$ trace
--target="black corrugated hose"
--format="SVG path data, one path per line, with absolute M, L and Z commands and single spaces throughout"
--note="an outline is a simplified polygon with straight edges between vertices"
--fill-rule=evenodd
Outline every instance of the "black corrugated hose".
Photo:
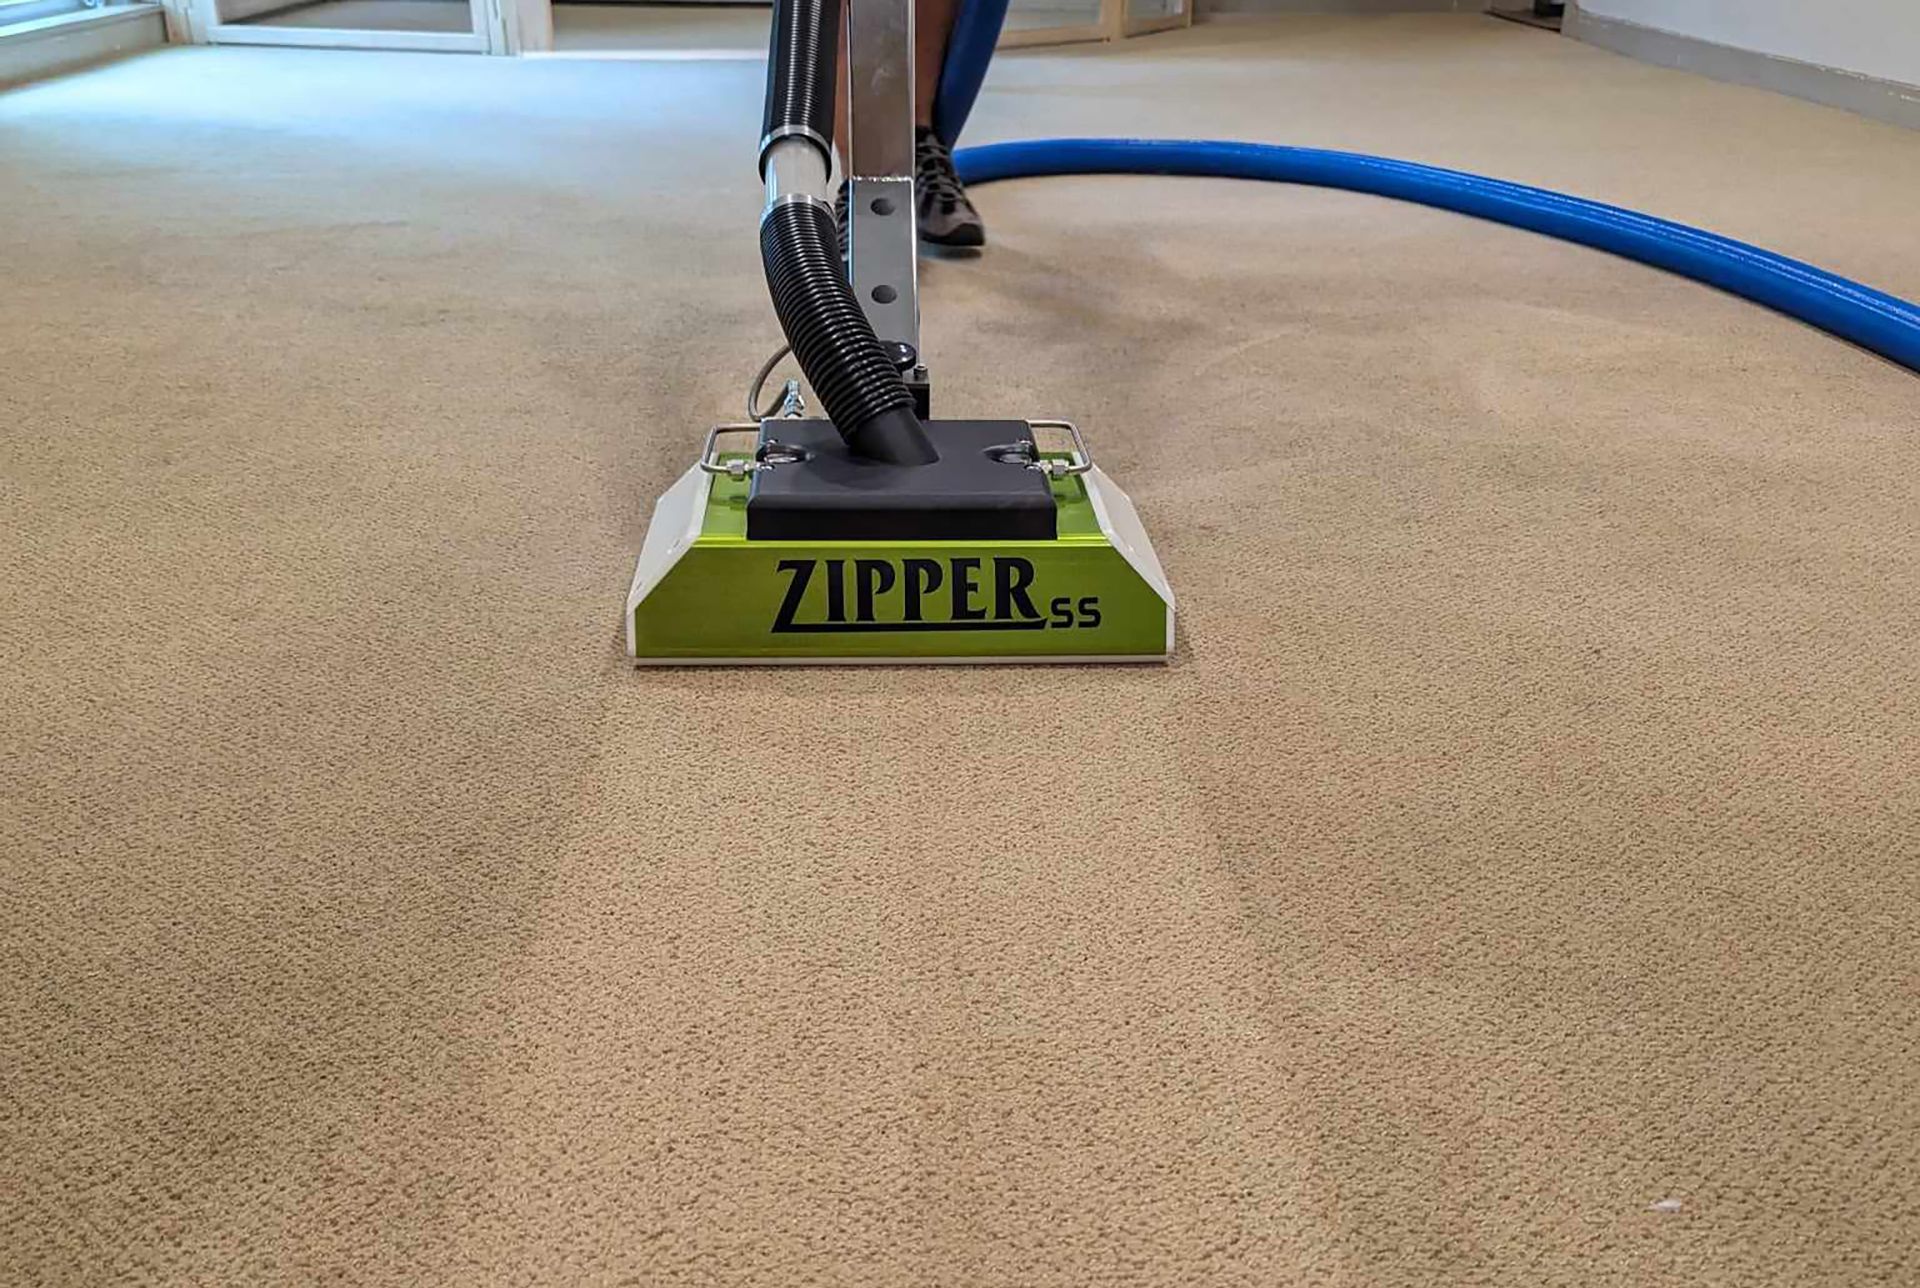
M 770 143 L 801 131 L 825 152 L 834 138 L 835 74 L 839 44 L 840 4 L 835 0 L 775 0 L 767 68 L 767 87 L 760 161 L 763 171 Z

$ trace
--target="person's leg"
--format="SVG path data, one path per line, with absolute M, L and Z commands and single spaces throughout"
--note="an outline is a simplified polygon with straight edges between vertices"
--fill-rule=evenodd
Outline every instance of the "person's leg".
M 916 196 L 919 231 L 923 240 L 944 246 L 977 247 L 985 243 L 984 225 L 956 175 L 950 151 L 932 131 L 933 110 L 948 45 L 960 0 L 915 0 L 915 41 Z
M 933 120 L 933 109 L 949 40 L 958 9 L 958 0 L 915 0 L 915 122 L 917 126 L 930 127 Z
M 932 133 L 931 124 L 941 71 L 959 0 L 915 0 L 915 109 L 917 167 L 916 178 L 919 228 L 922 239 L 935 244 L 968 247 L 984 245 L 984 226 L 955 174 L 950 152 Z M 850 113 L 845 68 L 848 16 L 842 0 L 842 74 L 836 77 L 835 143 L 843 168 L 851 161 L 848 129 Z M 843 182 L 837 195 L 836 210 L 844 232 L 846 191 Z

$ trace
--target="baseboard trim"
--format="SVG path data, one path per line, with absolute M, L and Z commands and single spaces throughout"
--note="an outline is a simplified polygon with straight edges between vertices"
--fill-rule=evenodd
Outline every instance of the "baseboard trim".
M 1563 33 L 1594 45 L 1657 65 L 1693 72 L 1709 78 L 1764 89 L 1846 110 L 1875 119 L 1920 130 L 1920 87 L 1879 79 L 1813 64 L 1710 42 L 1622 20 L 1595 16 L 1573 4 L 1569 6 Z
M 158 3 L 133 3 L 79 11 L 25 23 L 0 34 L 0 89 L 135 52 L 160 47 L 166 43 L 164 11 Z
M 1375 15 L 1416 12 L 1485 12 L 1488 0 L 1200 0 L 1195 15 L 1202 19 L 1210 15 L 1347 14 Z

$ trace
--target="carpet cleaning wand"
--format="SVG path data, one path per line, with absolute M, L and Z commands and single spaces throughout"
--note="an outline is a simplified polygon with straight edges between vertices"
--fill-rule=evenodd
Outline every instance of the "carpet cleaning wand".
M 657 503 L 626 604 L 627 651 L 638 664 L 925 662 L 1160 661 L 1174 642 L 1173 595 L 1130 501 L 1094 463 L 1078 428 L 1064 420 L 931 420 L 931 377 L 920 351 L 914 183 L 912 0 L 849 0 L 847 257 L 829 200 L 840 0 L 775 0 L 759 168 L 767 191 L 759 238 L 769 293 L 789 346 L 826 416 L 809 420 L 793 395 L 776 417 L 712 428 L 695 463 Z

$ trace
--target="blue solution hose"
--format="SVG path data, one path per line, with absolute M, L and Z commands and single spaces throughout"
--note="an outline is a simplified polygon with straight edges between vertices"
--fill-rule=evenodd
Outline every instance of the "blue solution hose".
M 1511 225 L 1604 250 L 1713 285 L 1828 331 L 1920 374 L 1920 306 L 1797 260 L 1692 227 L 1581 198 L 1451 170 L 1363 154 L 1243 142 L 1122 139 L 1062 139 L 1001 143 L 962 149 L 954 155 L 961 180 L 969 186 L 1007 178 L 1078 174 L 1132 174 L 1224 177 L 1307 184 L 1406 200 Z
M 956 142 L 980 92 L 1007 13 L 1009 0 L 961 0 L 950 33 L 935 98 L 933 125 L 936 135 L 950 146 Z

